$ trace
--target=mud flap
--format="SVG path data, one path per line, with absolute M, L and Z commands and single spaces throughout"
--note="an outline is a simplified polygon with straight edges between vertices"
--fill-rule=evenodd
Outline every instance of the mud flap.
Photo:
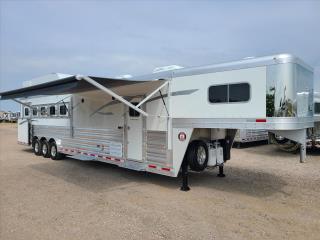
M 231 150 L 234 140 L 237 130 L 235 129 L 227 129 L 227 131 L 226 138 L 221 140 L 220 141 L 221 146 L 223 149 L 223 154 L 224 162 L 231 159 Z

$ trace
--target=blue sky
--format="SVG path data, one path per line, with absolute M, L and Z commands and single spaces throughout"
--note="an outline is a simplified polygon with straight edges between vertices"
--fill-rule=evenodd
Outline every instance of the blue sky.
M 292 53 L 300 57 L 316 69 L 317 82 L 315 87 L 320 88 L 320 1 L 101 1 L 61 1 L 34 1 L 0 0 L 0 91 L 21 87 L 23 81 L 49 73 L 55 72 L 104 76 L 114 76 L 124 74 L 136 75 L 151 72 L 155 67 L 174 64 L 185 66 L 201 65 L 235 60 L 250 56 L 259 56 L 277 53 Z M 0 109 L 17 109 L 17 105 L 6 101 L 1 101 Z

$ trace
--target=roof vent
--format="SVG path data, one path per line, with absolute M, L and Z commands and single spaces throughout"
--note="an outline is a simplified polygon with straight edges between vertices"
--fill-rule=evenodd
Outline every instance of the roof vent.
M 153 71 L 153 73 L 163 72 L 166 71 L 170 71 L 178 69 L 180 69 L 184 68 L 184 67 L 177 65 L 170 65 L 168 66 L 164 66 L 155 68 Z
M 114 78 L 119 79 L 128 79 L 132 78 L 132 75 L 128 74 L 125 74 L 117 76 Z
M 255 59 L 254 58 L 256 57 L 252 56 L 247 57 L 243 58 L 243 60 Z

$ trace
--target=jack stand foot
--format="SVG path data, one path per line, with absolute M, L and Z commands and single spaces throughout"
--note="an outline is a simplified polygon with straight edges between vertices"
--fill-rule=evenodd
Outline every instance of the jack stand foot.
M 223 166 L 219 166 L 219 174 L 216 175 L 219 177 L 225 177 L 226 175 L 225 176 Z
M 305 163 L 306 161 L 306 143 L 302 144 L 300 144 L 300 163 Z
M 182 179 L 183 177 L 182 181 L 183 179 L 182 185 L 180 189 L 182 191 L 189 191 L 190 189 L 190 187 L 188 185 L 188 165 L 187 161 L 184 161 L 182 164 Z
M 186 186 L 187 187 L 181 186 L 180 190 L 183 191 L 189 191 L 190 189 L 190 187 Z

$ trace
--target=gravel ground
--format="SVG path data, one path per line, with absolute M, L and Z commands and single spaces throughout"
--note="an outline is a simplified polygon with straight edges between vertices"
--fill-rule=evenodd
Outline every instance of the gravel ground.
M 76 240 L 105 239 L 300 239 L 320 239 L 320 152 L 309 153 L 307 163 L 303 164 L 298 163 L 299 156 L 282 152 L 271 146 L 261 146 L 244 149 L 232 149 L 232 161 L 225 164 L 226 178 L 216 178 L 217 169 L 199 173 L 192 173 L 190 179 L 191 192 L 179 192 L 180 179 L 132 171 L 97 162 L 85 162 L 69 159 L 55 161 L 35 156 L 28 147 L 18 145 L 16 139 L 17 130 L 16 125 L 0 124 L 0 192 L 0 239 L 57 239 Z

